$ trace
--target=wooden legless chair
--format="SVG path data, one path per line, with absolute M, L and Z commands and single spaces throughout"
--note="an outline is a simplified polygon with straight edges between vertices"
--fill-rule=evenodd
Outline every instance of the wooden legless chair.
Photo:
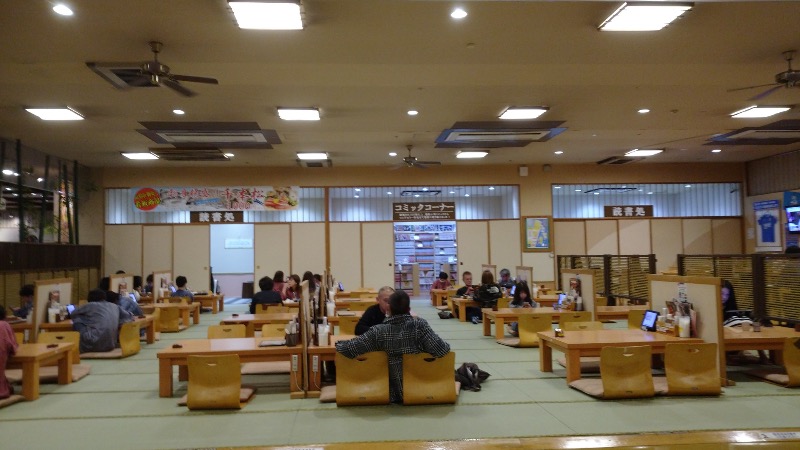
M 457 394 L 455 387 L 454 375 L 455 353 L 450 352 L 441 358 L 436 358 L 427 353 L 413 354 L 403 354 L 403 405 L 434 404 L 451 404 L 456 402 Z
M 246 326 L 243 324 L 235 324 L 231 325 L 210 325 L 207 330 L 207 338 L 210 339 L 235 338 L 242 338 L 246 337 Z
M 375 405 L 388 404 L 390 400 L 389 389 L 388 355 L 382 351 L 367 353 L 351 359 L 337 352 L 335 356 L 336 372 L 336 402 L 338 406 L 365 405 Z M 451 367 L 451 382 L 454 382 L 452 365 Z
M 667 387 L 666 395 L 719 395 L 721 391 L 721 382 L 718 362 L 717 343 L 676 343 L 666 345 L 664 358 Z
M 202 356 L 189 355 L 187 362 L 189 377 L 186 404 L 190 410 L 201 409 L 240 409 L 252 396 L 255 391 L 251 388 L 242 388 L 241 383 L 240 360 L 238 355 L 224 355 Z

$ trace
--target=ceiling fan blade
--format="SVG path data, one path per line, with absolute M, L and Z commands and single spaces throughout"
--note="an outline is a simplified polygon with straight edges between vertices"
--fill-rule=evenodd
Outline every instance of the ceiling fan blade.
M 196 93 L 179 84 L 178 82 L 164 77 L 161 81 L 161 85 L 162 84 L 170 88 L 183 95 L 188 97 L 195 96 Z
M 414 163 L 412 166 L 412 167 L 420 169 L 426 169 L 429 167 L 426 165 L 418 163 Z
M 153 84 L 151 76 L 146 74 L 140 74 L 137 78 L 127 81 L 127 85 L 138 87 L 148 86 Z
M 782 88 L 784 86 L 781 84 L 779 84 L 774 87 L 767 90 L 747 100 L 758 100 L 766 97 L 771 94 L 777 90 Z
M 776 84 L 777 83 L 768 83 L 770 84 L 757 85 L 739 88 L 732 89 L 728 89 L 727 92 L 732 92 L 757 88 L 759 87 L 772 86 Z
M 201 83 L 212 84 L 219 84 L 218 80 L 213 78 L 183 75 L 170 74 L 170 79 L 177 81 L 181 81 Z
M 416 161 L 416 164 L 429 165 L 441 165 L 441 162 L 437 161 Z

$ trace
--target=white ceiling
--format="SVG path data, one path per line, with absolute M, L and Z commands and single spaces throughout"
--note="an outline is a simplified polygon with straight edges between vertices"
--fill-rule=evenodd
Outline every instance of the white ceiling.
M 595 28 L 620 2 L 578 1 L 481 1 L 303 0 L 306 28 L 301 31 L 250 31 L 237 28 L 224 0 L 69 0 L 76 14 L 68 19 L 54 14 L 46 0 L 5 0 L 0 27 L 0 136 L 91 167 L 131 166 L 220 165 L 292 166 L 297 152 L 328 151 L 335 166 L 376 166 L 396 164 L 410 143 L 419 159 L 441 161 L 444 165 L 526 163 L 531 164 L 592 163 L 637 147 L 663 147 L 668 150 L 647 163 L 710 161 L 741 162 L 800 148 L 799 144 L 776 146 L 724 146 L 722 154 L 710 154 L 711 146 L 703 145 L 710 136 L 747 126 L 761 126 L 777 120 L 800 119 L 799 108 L 769 119 L 731 119 L 728 114 L 753 103 L 746 100 L 766 88 L 732 92 L 727 89 L 771 83 L 774 75 L 787 69 L 781 51 L 800 48 L 800 2 L 697 2 L 693 11 L 661 32 L 619 33 L 600 32 Z M 143 151 L 156 145 L 136 131 L 141 121 L 249 121 L 277 131 L 283 143 L 270 150 L 235 150 L 233 162 L 191 163 L 127 161 L 118 152 Z M 564 122 L 567 131 L 547 142 L 493 150 L 484 161 L 455 160 L 456 149 L 434 149 L 435 137 L 458 121 L 492 121 L 508 105 L 547 105 L 551 109 L 539 120 Z M 153 39 L 165 43 L 160 58 L 175 73 L 218 78 L 219 86 L 184 83 L 199 95 L 188 99 L 164 87 L 119 91 L 85 66 L 86 61 L 146 61 L 152 59 L 147 43 Z M 69 105 L 85 115 L 87 121 L 62 123 L 42 122 L 22 108 Z M 276 106 L 317 106 L 323 115 L 320 122 L 287 122 L 277 119 Z M 758 104 L 800 105 L 800 89 L 781 89 Z M 450 19 L 449 12 L 458 3 L 470 13 L 461 22 Z M 177 107 L 188 113 L 180 118 L 170 112 Z M 415 118 L 405 114 L 411 108 L 421 111 Z M 645 116 L 635 112 L 644 107 L 653 111 Z

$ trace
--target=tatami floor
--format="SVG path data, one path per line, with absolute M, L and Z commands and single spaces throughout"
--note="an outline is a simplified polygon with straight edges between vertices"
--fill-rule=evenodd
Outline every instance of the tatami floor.
M 141 353 L 123 360 L 83 360 L 92 366 L 92 374 L 71 385 L 42 385 L 42 396 L 37 401 L 18 403 L 0 411 L 0 449 L 172 449 L 230 447 L 375 448 L 409 449 L 414 448 L 468 449 L 479 448 L 594 448 L 616 446 L 644 448 L 727 448 L 726 442 L 748 445 L 759 442 L 771 448 L 800 448 L 800 389 L 788 389 L 749 379 L 734 366 L 728 375 L 738 383 L 718 398 L 663 398 L 623 401 L 597 401 L 565 386 L 564 371 L 557 365 L 554 373 L 544 374 L 538 370 L 538 349 L 515 349 L 496 344 L 493 338 L 482 336 L 482 326 L 438 318 L 426 299 L 413 300 L 413 309 L 452 345 L 458 363 L 474 362 L 491 374 L 480 392 L 462 392 L 456 405 L 407 407 L 395 406 L 338 408 L 335 404 L 321 404 L 317 399 L 289 400 L 288 375 L 248 376 L 243 381 L 258 386 L 257 396 L 241 411 L 193 412 L 177 405 L 178 398 L 185 393 L 185 383 L 178 383 L 174 399 L 159 398 L 157 351 L 179 340 L 205 337 L 207 326 L 234 312 L 246 311 L 245 304 L 226 305 L 226 311 L 217 315 L 201 314 L 201 324 L 180 333 L 162 334 L 159 343 L 143 346 Z M 739 432 L 743 430 L 772 430 L 780 433 Z M 705 433 L 718 430 L 734 433 Z

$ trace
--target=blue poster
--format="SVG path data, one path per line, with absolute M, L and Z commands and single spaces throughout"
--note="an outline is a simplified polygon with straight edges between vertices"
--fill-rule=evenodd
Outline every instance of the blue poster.
M 779 222 L 780 200 L 766 200 L 752 203 L 755 215 L 755 223 L 757 224 L 756 243 L 757 250 L 765 250 L 768 248 L 781 248 L 781 233 L 776 232 L 776 226 Z

